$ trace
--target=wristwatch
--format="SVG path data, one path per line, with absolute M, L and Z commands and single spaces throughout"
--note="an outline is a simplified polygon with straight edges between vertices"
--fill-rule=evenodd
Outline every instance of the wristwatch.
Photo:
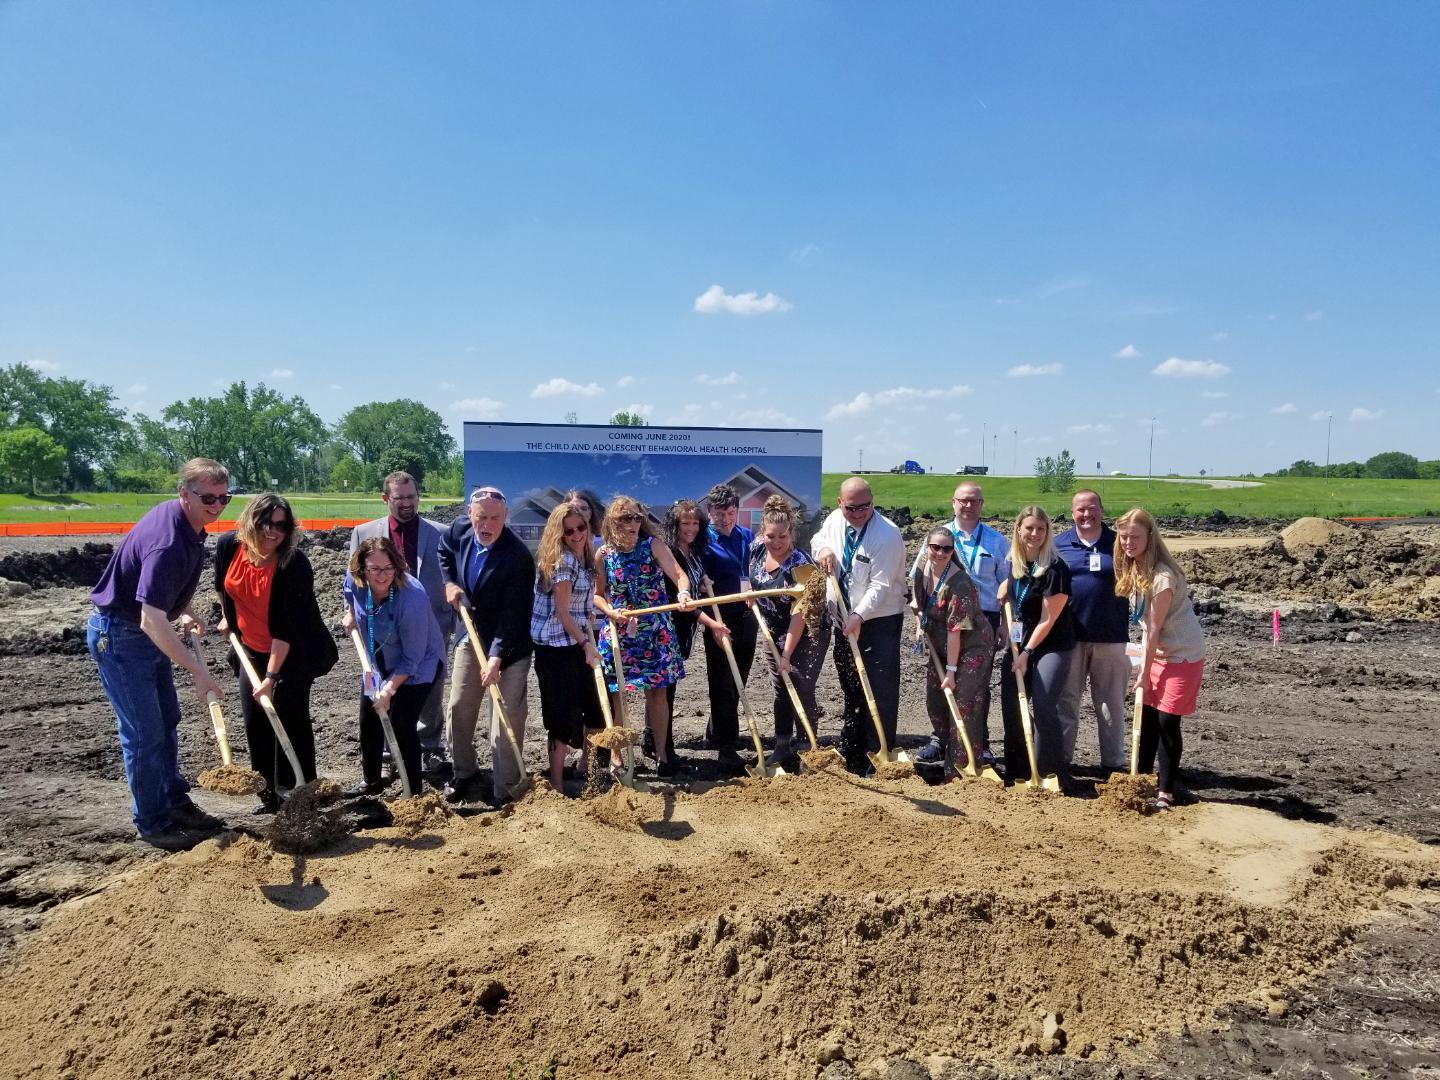
M 266 670 L 264 678 L 278 685 L 282 677 L 279 671 Z

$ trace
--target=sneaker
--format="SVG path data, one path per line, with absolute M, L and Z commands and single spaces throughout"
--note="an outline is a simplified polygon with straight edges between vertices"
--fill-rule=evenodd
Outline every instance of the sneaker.
M 986 747 L 982 751 L 981 759 L 984 766 L 993 767 L 998 763 L 990 748 Z
M 421 771 L 423 777 L 431 779 L 443 779 L 450 768 L 450 764 L 441 752 L 428 751 L 423 754 Z
M 934 763 L 942 761 L 945 756 L 945 747 L 940 738 L 932 735 L 928 743 L 916 753 L 916 760 L 923 763 Z
M 258 793 L 259 804 L 251 811 L 255 815 L 264 815 L 277 813 L 281 805 L 281 799 L 273 789 L 267 788 Z
M 180 829 L 207 832 L 221 831 L 226 827 L 224 821 L 206 812 L 187 798 L 183 801 L 172 806 L 169 811 L 172 824 Z
M 170 829 L 148 834 L 137 834 L 138 841 L 163 851 L 174 853 L 189 850 L 208 838 L 205 834 L 173 827 Z

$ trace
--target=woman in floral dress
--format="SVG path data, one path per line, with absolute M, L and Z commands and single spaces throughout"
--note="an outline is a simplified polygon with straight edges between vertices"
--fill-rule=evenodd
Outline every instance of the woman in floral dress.
M 668 603 L 664 579 L 674 582 L 678 601 L 688 606 L 691 599 L 688 579 L 665 544 L 655 542 L 654 531 L 642 504 L 627 496 L 615 496 L 605 514 L 602 526 L 604 542 L 596 554 L 595 607 L 616 625 L 621 643 L 620 669 L 623 673 L 623 683 L 617 673 L 610 634 L 601 635 L 600 650 L 611 692 L 623 692 L 624 684 L 639 690 L 644 694 L 647 719 L 656 752 L 658 775 L 675 776 L 679 764 L 669 751 L 670 712 L 666 689 L 685 675 L 672 618 L 668 612 L 631 618 L 624 612 Z

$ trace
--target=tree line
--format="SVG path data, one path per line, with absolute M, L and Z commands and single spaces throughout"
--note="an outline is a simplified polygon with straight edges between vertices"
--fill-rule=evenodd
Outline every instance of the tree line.
M 173 401 L 156 416 L 126 416 L 111 387 L 79 379 L 51 377 L 20 363 L 0 370 L 0 484 L 13 491 L 72 490 L 164 491 L 173 487 L 178 466 L 193 456 L 210 456 L 226 464 L 236 485 L 259 489 L 324 490 L 374 493 L 385 475 L 399 468 L 411 472 L 430 493 L 460 495 L 462 468 L 456 446 L 439 413 L 410 398 L 368 403 L 351 408 L 333 426 L 325 424 L 299 395 L 286 395 L 265 385 L 236 381 L 217 395 Z
M 1277 477 L 1319 477 L 1393 479 L 1440 479 L 1440 460 L 1421 460 L 1413 455 L 1399 451 L 1388 451 L 1373 456 L 1364 462 L 1354 461 L 1319 465 L 1307 459 L 1298 460 L 1289 466 L 1263 475 Z

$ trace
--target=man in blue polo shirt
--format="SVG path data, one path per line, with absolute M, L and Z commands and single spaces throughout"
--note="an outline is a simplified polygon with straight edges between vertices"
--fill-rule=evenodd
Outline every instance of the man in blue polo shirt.
M 1125 768 L 1125 695 L 1132 676 L 1126 652 L 1129 624 L 1129 601 L 1116 596 L 1113 560 L 1115 532 L 1103 524 L 1101 498 L 1094 490 L 1082 489 L 1073 494 L 1071 510 L 1074 527 L 1056 537 L 1055 548 L 1070 570 L 1072 587 L 1069 605 L 1075 621 L 1077 642 L 1069 674 L 1058 703 L 1065 762 L 1073 761 L 1081 698 L 1088 678 L 1092 704 L 1097 715 L 1101 767 L 1111 771 Z
M 89 597 L 95 608 L 87 627 L 87 644 L 116 717 L 134 824 L 142 841 L 168 851 L 186 850 L 224 824 L 192 803 L 178 762 L 178 727 L 181 717 L 172 664 L 190 671 L 196 693 L 202 704 L 210 693 L 223 696 L 221 687 L 187 649 L 171 623 L 179 619 L 182 634 L 198 623 L 190 607 L 205 559 L 205 526 L 219 518 L 229 501 L 227 470 L 212 459 L 194 458 L 180 469 L 177 499 L 160 504 L 148 511 L 121 541 Z
M 709 520 L 702 564 L 716 596 L 748 590 L 749 551 L 754 538 L 751 529 L 738 524 L 739 501 L 736 492 L 727 484 L 716 484 L 704 499 Z M 704 644 L 711 713 L 707 729 L 707 746 L 717 751 L 720 771 L 739 775 L 745 767 L 735 748 L 739 733 L 739 693 L 716 632 L 706 629 Z M 742 601 L 721 605 L 718 612 L 726 630 L 743 680 L 748 680 L 754 657 L 757 637 L 757 625 Z
M 958 484 L 952 498 L 953 520 L 948 527 L 956 543 L 956 554 L 975 583 L 982 611 L 995 632 L 997 655 L 1008 639 L 999 633 L 1000 611 L 997 595 L 1000 582 L 1004 576 L 1004 565 L 1009 556 L 1010 542 L 1004 534 L 980 520 L 984 503 L 982 487 L 972 480 Z M 977 714 L 982 733 L 984 757 L 987 763 L 994 763 L 989 751 L 988 718 L 990 703 L 990 682 L 988 680 Z M 917 755 L 920 761 L 938 762 L 944 759 L 945 749 L 939 737 L 932 737 L 930 744 L 920 750 Z M 916 567 L 924 556 L 923 544 L 916 557 Z M 912 565 L 911 578 L 916 569 Z

